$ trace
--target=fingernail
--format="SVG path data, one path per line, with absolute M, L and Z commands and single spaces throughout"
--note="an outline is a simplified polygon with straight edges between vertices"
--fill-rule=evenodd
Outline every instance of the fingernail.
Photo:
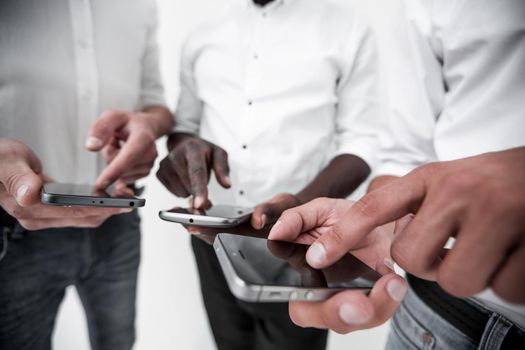
M 386 288 L 387 291 L 390 296 L 393 300 L 397 302 L 401 302 L 404 298 L 407 292 L 407 285 L 397 279 L 393 279 L 387 283 Z
M 264 227 L 267 221 L 267 217 L 266 214 L 263 214 L 261 218 L 261 226 Z
M 225 181 L 230 187 L 231 185 L 231 178 L 228 176 L 225 177 Z
M 394 261 L 388 258 L 385 258 L 384 261 L 384 265 L 385 265 L 391 270 L 395 272 L 394 263 Z
M 307 252 L 307 256 L 306 256 L 309 264 L 314 267 L 321 266 L 324 262 L 326 259 L 326 250 L 324 246 L 320 243 L 316 242 L 315 243 L 311 245 Z
M 98 148 L 102 146 L 103 144 L 102 140 L 99 139 L 94 137 L 89 137 L 86 142 L 85 146 L 88 148 Z
M 339 310 L 339 316 L 343 322 L 349 325 L 356 325 L 368 323 L 370 319 L 370 315 L 366 312 L 352 304 L 342 304 Z
M 23 185 L 19 187 L 16 193 L 16 199 L 19 204 L 21 204 L 21 202 L 24 196 L 25 196 L 29 189 L 29 186 L 25 185 Z

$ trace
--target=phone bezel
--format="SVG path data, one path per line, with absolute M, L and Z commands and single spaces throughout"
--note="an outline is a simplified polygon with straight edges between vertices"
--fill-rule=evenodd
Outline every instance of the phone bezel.
M 337 293 L 342 291 L 353 290 L 368 294 L 372 288 L 312 288 L 289 286 L 273 286 L 248 283 L 239 277 L 228 255 L 226 247 L 220 238 L 229 234 L 218 234 L 214 242 L 213 246 L 229 287 L 231 291 L 238 299 L 249 302 L 277 302 L 300 301 L 322 301 Z

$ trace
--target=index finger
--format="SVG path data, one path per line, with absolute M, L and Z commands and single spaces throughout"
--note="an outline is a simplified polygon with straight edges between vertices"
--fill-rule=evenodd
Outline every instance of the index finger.
M 208 191 L 207 189 L 209 177 L 209 171 L 205 156 L 201 151 L 196 150 L 191 152 L 186 152 L 186 159 L 188 166 L 188 174 L 192 193 L 194 196 L 194 206 L 199 209 L 204 207 L 208 200 Z
M 339 222 L 334 225 L 333 230 L 319 238 L 310 248 L 307 254 L 307 259 L 310 265 L 317 268 L 323 268 L 336 262 L 375 228 L 400 218 L 416 210 L 426 195 L 426 178 L 423 170 L 416 170 L 404 177 L 396 180 L 366 195 L 352 206 Z
M 151 143 L 147 141 L 145 143 L 144 139 L 149 139 L 149 136 L 145 138 L 142 132 L 132 132 L 122 148 L 118 154 L 113 160 L 101 173 L 95 184 L 96 188 L 105 188 L 118 179 L 132 166 L 144 158 L 144 154 L 151 147 Z

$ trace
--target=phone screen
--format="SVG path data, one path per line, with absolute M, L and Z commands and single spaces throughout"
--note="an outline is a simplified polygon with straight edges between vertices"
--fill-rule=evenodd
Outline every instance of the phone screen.
M 358 289 L 371 288 L 381 275 L 351 254 L 347 254 L 332 266 L 321 270 L 314 269 L 308 265 L 305 258 L 306 252 L 309 246 L 295 243 L 271 241 L 265 239 L 225 234 L 219 235 L 219 237 L 236 272 L 241 279 L 250 284 L 256 285 L 283 286 L 313 288 L 353 288 Z
M 70 196 L 89 197 L 115 198 L 134 199 L 137 197 L 125 192 L 117 190 L 111 187 L 105 190 L 96 189 L 90 185 L 67 184 L 61 183 L 49 183 L 44 185 L 44 192 L 49 194 Z
M 226 205 L 215 205 L 208 209 L 203 210 L 183 208 L 175 208 L 169 211 L 175 213 L 189 214 L 196 215 L 213 217 L 234 219 L 243 217 L 252 213 L 254 209 L 243 207 L 232 206 Z

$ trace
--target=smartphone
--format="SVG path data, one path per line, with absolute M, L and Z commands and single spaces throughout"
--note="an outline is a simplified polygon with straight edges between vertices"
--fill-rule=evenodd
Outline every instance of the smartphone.
M 229 228 L 237 226 L 248 220 L 253 212 L 253 208 L 224 205 L 215 205 L 208 209 L 202 210 L 176 207 L 170 210 L 160 211 L 158 216 L 163 220 L 187 225 L 191 225 L 215 228 Z
M 313 301 L 324 300 L 336 293 L 345 290 L 356 290 L 367 294 L 381 275 L 351 254 L 347 254 L 337 262 L 331 266 L 321 270 L 314 269 L 307 264 L 305 258 L 308 245 L 276 241 L 271 241 L 261 238 L 250 237 L 228 234 L 218 234 L 214 243 L 215 251 L 231 291 L 238 299 L 249 302 L 286 302 L 292 300 L 300 300 Z
M 145 207 L 145 199 L 139 198 L 124 190 L 118 190 L 111 188 L 104 190 L 95 189 L 94 186 L 88 185 L 69 184 L 61 183 L 49 183 L 43 185 L 41 192 L 41 203 L 60 206 L 106 207 L 113 208 L 124 208 Z

